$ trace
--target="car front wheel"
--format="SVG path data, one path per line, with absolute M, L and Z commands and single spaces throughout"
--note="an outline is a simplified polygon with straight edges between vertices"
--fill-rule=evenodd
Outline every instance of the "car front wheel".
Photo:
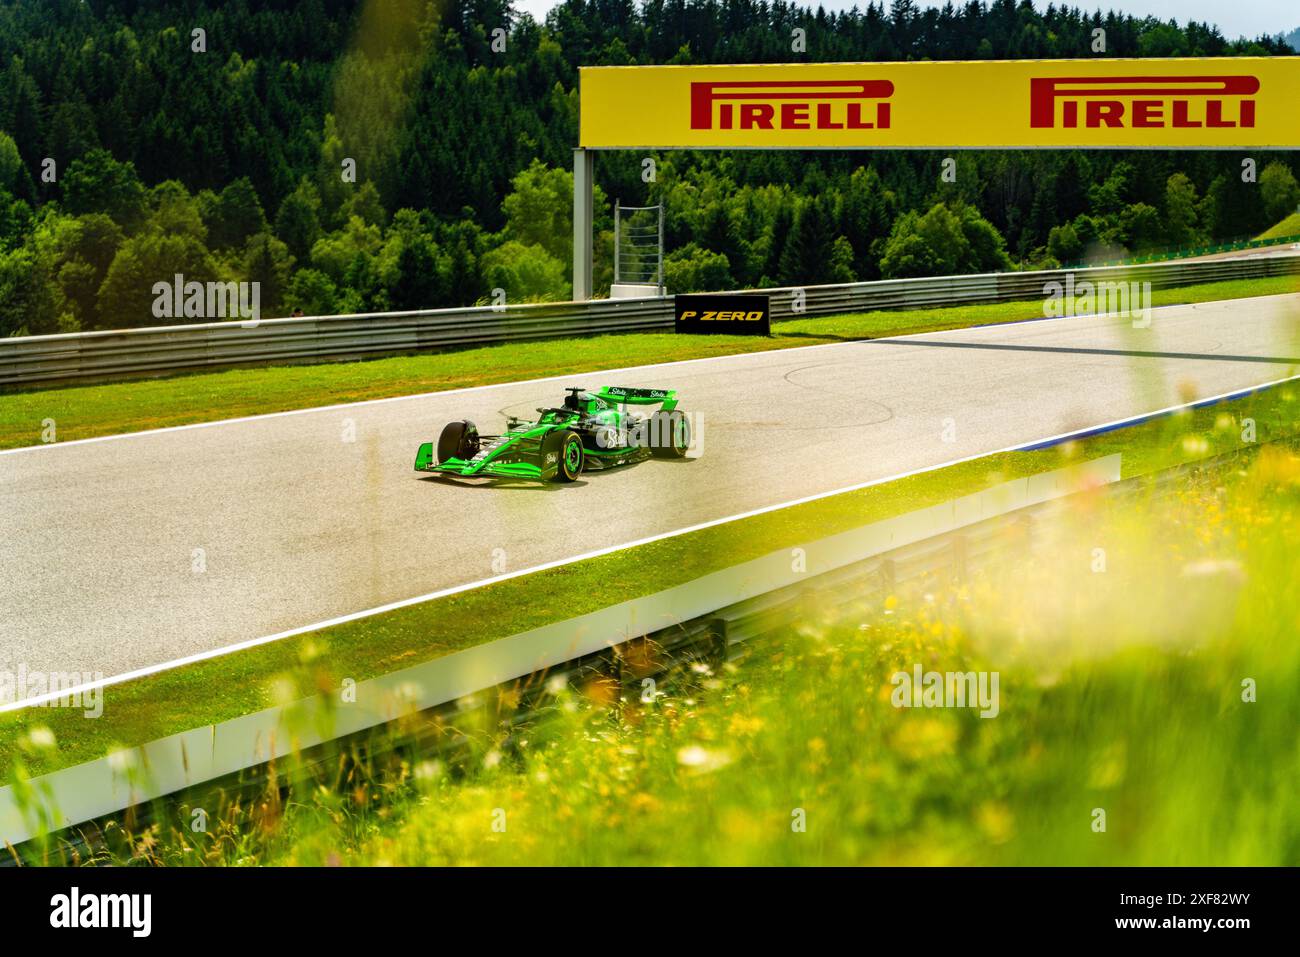
M 567 430 L 549 435 L 544 446 L 544 461 L 549 467 L 549 455 L 555 455 L 555 471 L 553 479 L 558 482 L 568 483 L 576 480 L 583 469 L 585 458 L 581 437 L 575 432 Z

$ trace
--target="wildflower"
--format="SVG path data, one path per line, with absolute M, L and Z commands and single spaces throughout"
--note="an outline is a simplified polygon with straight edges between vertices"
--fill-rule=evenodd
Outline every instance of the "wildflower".
M 698 745 L 689 745 L 679 749 L 677 753 L 677 760 L 679 764 L 698 772 L 708 772 L 720 769 L 731 763 L 732 757 L 728 752 L 721 750 L 711 750 Z
M 1217 560 L 1213 559 L 1206 559 L 1185 564 L 1181 571 L 1182 576 L 1196 578 L 1221 577 L 1237 582 L 1245 581 L 1246 574 L 1240 562 L 1230 559 Z
M 763 719 L 757 716 L 737 714 L 731 718 L 727 728 L 731 734 L 738 736 L 753 734 L 762 729 L 764 725 Z
M 28 748 L 33 751 L 48 750 L 53 749 L 56 744 L 54 733 L 46 726 L 36 726 L 31 729 L 26 736 L 25 743 Z

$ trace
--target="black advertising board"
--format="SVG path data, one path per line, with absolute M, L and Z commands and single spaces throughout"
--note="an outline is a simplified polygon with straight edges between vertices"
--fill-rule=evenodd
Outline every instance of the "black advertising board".
M 770 301 L 768 296 L 756 294 L 694 294 L 675 296 L 675 329 L 677 333 L 700 334 L 770 335 Z

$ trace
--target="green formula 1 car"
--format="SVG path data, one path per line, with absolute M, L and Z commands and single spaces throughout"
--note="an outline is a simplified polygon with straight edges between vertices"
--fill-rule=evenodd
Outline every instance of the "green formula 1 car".
M 569 388 L 561 408 L 538 408 L 539 418 L 533 422 L 511 417 L 503 435 L 481 435 L 472 421 L 463 420 L 447 424 L 438 441 L 421 444 L 415 464 L 415 470 L 471 477 L 508 477 L 572 483 L 580 473 L 638 462 L 654 455 L 667 458 L 684 458 L 691 441 L 690 421 L 678 407 L 675 390 L 605 387 L 593 392 L 580 388 Z M 649 416 L 629 410 L 629 406 L 661 406 Z

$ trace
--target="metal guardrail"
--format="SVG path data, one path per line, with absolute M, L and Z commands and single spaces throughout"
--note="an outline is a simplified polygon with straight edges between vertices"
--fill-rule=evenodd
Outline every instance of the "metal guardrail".
M 0 388 L 18 388 L 50 383 L 87 382 L 237 366 L 348 360 L 528 340 L 669 329 L 674 322 L 671 296 L 564 303 L 527 304 L 404 312 L 274 319 L 243 323 L 237 321 L 0 339 Z M 1152 288 L 1300 273 L 1299 255 L 1080 269 L 982 274 L 759 290 L 772 298 L 772 318 L 778 321 L 849 312 L 995 302 L 1041 298 L 1046 284 L 1074 274 L 1076 282 L 1150 281 Z M 802 309 L 796 310 L 796 291 L 803 291 Z

